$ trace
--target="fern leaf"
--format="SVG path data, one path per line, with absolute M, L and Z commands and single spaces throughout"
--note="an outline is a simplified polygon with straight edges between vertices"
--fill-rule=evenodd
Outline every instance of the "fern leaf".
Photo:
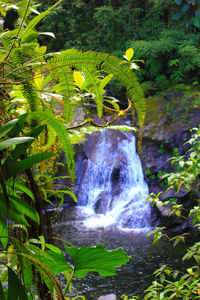
M 94 98 L 95 101 L 97 106 L 97 112 L 99 117 L 101 118 L 103 111 L 103 97 L 104 91 L 98 83 L 98 74 L 96 70 L 91 66 L 90 67 L 84 68 L 83 67 L 83 71 L 86 77 L 85 81 L 88 82 L 91 88 L 95 95 Z
M 68 171 L 72 181 L 75 179 L 75 169 L 74 156 L 74 152 L 67 132 L 63 123 L 59 120 L 55 119 L 54 115 L 49 111 L 45 111 L 47 112 L 34 112 L 28 115 L 29 118 L 35 119 L 39 121 L 43 121 L 45 122 L 54 129 L 56 133 L 59 137 L 62 144 L 62 148 L 65 153 L 67 162 Z
M 29 104 L 30 109 L 32 112 L 38 110 L 39 108 L 40 98 L 39 100 L 38 94 L 33 88 L 31 84 L 27 83 L 28 84 L 24 84 L 20 86 L 20 89 L 23 95 Z
M 73 104 L 71 100 L 71 99 L 74 95 L 73 76 L 71 69 L 69 66 L 63 66 L 63 64 L 62 60 L 58 61 L 57 60 L 53 58 L 50 62 L 50 71 L 54 74 L 56 78 L 55 79 L 59 82 L 54 88 L 56 93 L 58 94 L 62 94 L 63 96 L 64 103 L 63 108 L 63 112 L 64 118 L 67 124 L 68 124 L 72 121 L 73 117 Z M 57 73 L 53 70 L 58 69 Z
M 128 65 L 122 63 L 122 60 L 112 55 L 104 53 L 100 53 L 92 51 L 84 52 L 80 52 L 74 49 L 70 49 L 65 51 L 62 55 L 56 55 L 54 58 L 55 63 L 54 72 L 58 68 L 61 63 L 63 67 L 69 66 L 68 67 L 77 69 L 78 70 L 83 70 L 92 66 L 98 70 L 100 70 L 109 74 L 113 74 L 116 79 L 125 87 L 129 96 L 132 100 L 136 110 L 141 128 L 143 126 L 146 109 L 146 103 L 143 92 L 139 84 L 135 75 Z M 58 67 L 55 67 L 57 63 Z

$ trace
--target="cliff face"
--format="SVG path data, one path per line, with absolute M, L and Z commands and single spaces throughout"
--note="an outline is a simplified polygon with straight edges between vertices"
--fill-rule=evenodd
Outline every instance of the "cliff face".
M 200 121 L 200 93 L 196 90 L 181 90 L 175 89 L 167 93 L 147 98 L 147 112 L 146 123 L 143 129 L 143 138 L 141 159 L 142 159 L 145 177 L 148 184 L 150 193 L 152 192 L 156 194 L 160 191 L 162 191 L 161 200 L 172 198 L 179 198 L 180 203 L 184 203 L 185 208 L 189 208 L 195 200 L 192 194 L 181 189 L 177 195 L 173 190 L 166 191 L 167 187 L 166 179 L 162 180 L 162 176 L 166 173 L 173 171 L 169 158 L 178 155 L 183 155 L 188 149 L 188 144 L 183 145 L 191 137 L 191 129 L 199 125 Z M 173 230 L 185 229 L 190 225 L 181 221 L 175 217 L 167 218 L 168 213 L 166 209 L 159 210 L 154 208 L 153 219 L 154 225 L 158 225 L 165 226 Z

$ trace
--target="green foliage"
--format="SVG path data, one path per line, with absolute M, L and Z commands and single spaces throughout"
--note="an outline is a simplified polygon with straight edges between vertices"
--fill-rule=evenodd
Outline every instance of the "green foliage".
M 154 273 L 157 278 L 147 290 L 144 299 L 199 299 L 200 287 L 200 281 L 199 277 L 200 273 L 200 243 L 198 241 L 186 251 L 188 252 L 182 257 L 183 261 L 189 260 L 193 260 L 192 266 L 187 269 L 185 273 L 175 270 L 173 270 L 164 265 Z M 199 142 L 200 132 L 200 128 L 194 128 L 191 130 L 193 134 L 187 143 L 190 147 L 186 155 L 182 156 L 177 155 L 171 159 L 173 164 L 177 167 L 177 171 L 163 176 L 168 179 L 169 188 L 173 188 L 178 193 L 182 189 L 191 190 L 191 185 L 193 190 L 195 189 L 194 182 L 198 191 L 199 184 L 199 164 L 200 160 L 199 151 L 200 147 Z M 156 195 L 152 193 L 151 194 L 148 200 L 159 208 L 164 206 L 168 211 L 169 216 L 174 215 L 181 218 L 192 221 L 193 225 L 199 232 L 200 226 L 200 216 L 199 199 L 196 200 L 196 204 L 189 212 L 188 219 L 183 212 L 185 211 L 182 204 L 177 204 L 176 197 L 163 202 L 159 199 L 160 193 Z M 169 238 L 167 234 L 162 232 L 164 228 L 156 228 L 147 235 L 154 234 L 154 243 L 158 243 L 160 238 L 165 237 L 174 242 L 174 247 L 181 242 L 185 242 L 185 236 L 190 233 L 186 233 Z
M 3 31 L 1 35 L 2 47 L 0 54 L 1 88 L 0 102 L 2 106 L 0 132 L 0 240 L 4 250 L 1 254 L 1 272 L 0 295 L 2 299 L 30 299 L 32 292 L 44 299 L 50 294 L 53 299 L 63 299 L 71 283 L 73 276 L 84 278 L 88 272 L 95 271 L 104 276 L 114 275 L 116 267 L 127 263 L 129 259 L 122 249 L 107 251 L 103 246 L 75 248 L 65 246 L 65 250 L 74 258 L 74 265 L 67 263 L 64 254 L 51 243 L 46 243 L 45 239 L 51 240 L 51 235 L 44 230 L 50 230 L 51 224 L 44 223 L 43 212 L 45 199 L 50 203 L 48 198 L 55 195 L 61 199 L 59 206 L 63 204 L 63 195 L 67 194 L 77 201 L 72 189 L 54 191 L 52 187 L 55 158 L 58 152 L 62 149 L 66 154 L 68 170 L 72 181 L 74 177 L 74 154 L 72 144 L 77 129 L 81 128 L 88 123 L 95 124 L 97 129 L 110 125 L 110 129 L 117 128 L 111 125 L 115 120 L 128 112 L 134 103 L 140 125 L 143 125 L 145 113 L 145 98 L 132 69 L 134 62 L 132 48 L 126 51 L 127 62 L 109 54 L 91 51 L 87 52 L 82 52 L 72 49 L 57 53 L 46 54 L 46 46 L 40 46 L 37 39 L 38 35 L 44 34 L 53 37 L 52 33 L 36 31 L 36 27 L 41 20 L 50 13 L 59 2 L 44 12 L 40 13 L 34 9 L 34 1 L 23 1 L 17 2 L 19 17 L 12 30 Z M 105 95 L 105 88 L 114 76 L 127 90 L 128 100 L 128 108 L 121 110 L 117 99 Z M 98 124 L 92 118 L 94 112 L 87 107 L 91 102 L 95 102 L 96 112 L 100 119 L 105 111 L 112 114 L 113 120 Z M 78 106 L 82 106 L 85 112 L 86 119 L 80 124 L 72 124 L 74 110 Z M 63 291 L 55 276 L 63 271 L 67 279 L 67 285 Z M 117 126 L 121 130 L 135 130 L 135 128 Z M 84 134 L 93 130 L 88 128 L 79 135 Z M 51 168 L 47 168 L 45 164 L 49 163 Z
M 136 1 L 126 0 L 121 3 L 112 1 L 104 4 L 91 1 L 88 3 L 71 1 L 71 4 L 64 0 L 62 5 L 54 11 L 53 16 L 47 18 L 40 29 L 47 29 L 57 34 L 57 39 L 49 42 L 50 49 L 58 50 L 73 47 L 82 50 L 88 49 L 93 50 L 98 49 L 104 52 L 111 52 L 121 58 L 126 48 L 132 47 L 136 52 L 137 58 L 142 58 L 145 62 L 144 66 L 142 65 L 143 70 L 137 74 L 140 81 L 152 81 L 156 82 L 158 90 L 163 90 L 168 88 L 173 84 L 181 82 L 191 83 L 198 79 L 199 57 L 199 32 L 200 18 L 198 0 L 190 1 L 165 1 L 161 0 L 157 1 Z

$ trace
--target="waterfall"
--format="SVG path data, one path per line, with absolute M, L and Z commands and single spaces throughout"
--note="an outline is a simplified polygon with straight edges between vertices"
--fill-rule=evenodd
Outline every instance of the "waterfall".
M 138 155 L 136 151 L 135 139 L 134 135 L 127 133 L 116 132 L 109 130 L 104 130 L 95 140 L 90 148 L 90 152 L 85 169 L 78 195 L 78 204 L 88 216 L 85 225 L 92 227 L 97 227 L 115 225 L 121 228 L 143 230 L 150 228 L 150 210 L 149 203 L 145 201 L 148 194 L 148 187 L 144 179 L 141 163 Z

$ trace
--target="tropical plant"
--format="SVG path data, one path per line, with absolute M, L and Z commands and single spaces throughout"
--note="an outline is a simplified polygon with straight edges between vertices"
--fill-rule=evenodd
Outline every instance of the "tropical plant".
M 188 260 L 192 261 L 190 265 L 184 273 L 181 271 L 173 270 L 165 265 L 158 269 L 154 273 L 157 278 L 147 290 L 144 299 L 200 299 L 200 243 L 197 242 L 190 247 L 182 258 L 184 262 Z M 186 154 L 187 155 L 172 157 L 172 164 L 176 166 L 176 171 L 170 174 L 164 175 L 163 178 L 168 179 L 169 189 L 173 189 L 178 193 L 182 189 L 191 190 L 195 191 L 199 186 L 199 172 L 200 154 L 199 156 L 200 143 L 199 139 L 200 135 L 200 128 L 194 128 L 191 130 L 193 134 L 187 143 L 190 147 Z M 198 196 L 196 198 L 196 202 L 187 214 L 185 214 L 185 210 L 182 204 L 176 202 L 176 197 L 163 202 L 159 198 L 161 192 L 157 195 L 152 193 L 149 199 L 152 204 L 157 206 L 158 208 L 164 206 L 168 207 L 169 211 L 169 216 L 174 215 L 180 218 L 186 219 L 188 222 L 192 222 L 193 226 L 197 229 L 197 233 L 199 233 L 200 225 L 200 209 Z M 170 238 L 164 230 L 166 228 L 158 228 L 158 227 L 147 235 L 154 234 L 154 243 L 158 243 L 161 238 L 165 237 L 172 241 L 175 246 L 181 242 L 185 242 L 185 237 L 190 233 L 186 233 L 171 237 Z
M 94 52 L 80 52 L 73 49 L 64 51 L 60 53 L 46 53 L 47 47 L 38 45 L 38 35 L 54 36 L 51 32 L 38 32 L 35 27 L 43 18 L 52 12 L 54 8 L 60 1 L 46 11 L 41 13 L 37 11 L 33 1 L 22 0 L 18 4 L 18 17 L 12 30 L 2 30 L 1 36 L 0 67 L 1 72 L 0 83 L 1 88 L 0 101 L 1 110 L 0 145 L 0 201 L 0 238 L 3 249 L 1 253 L 1 272 L 0 295 L 1 299 L 32 299 L 39 294 L 42 299 L 63 299 L 70 285 L 73 276 L 84 277 L 90 271 L 96 271 L 105 276 L 115 274 L 115 267 L 128 262 L 128 256 L 120 249 L 107 252 L 102 246 L 77 248 L 73 246 L 69 247 L 65 246 L 65 250 L 74 258 L 74 266 L 67 263 L 63 254 L 53 243 L 51 228 L 45 222 L 44 207 L 44 200 L 55 194 L 46 184 L 51 173 L 55 171 L 55 157 L 62 149 L 65 153 L 69 175 L 72 182 L 74 178 L 74 151 L 71 143 L 78 142 L 87 131 L 82 129 L 84 125 L 89 124 L 94 125 L 98 130 L 111 124 L 118 118 L 125 114 L 134 106 L 137 113 L 140 126 L 143 125 L 145 113 L 145 100 L 141 89 L 131 68 L 133 52 L 130 48 L 126 53 L 127 61 L 121 60 L 109 54 Z M 127 109 L 121 109 L 117 99 L 104 95 L 105 88 L 113 76 L 127 89 L 128 100 Z M 85 119 L 79 124 L 72 123 L 74 111 L 78 105 L 82 107 L 85 113 Z M 63 292 L 54 274 L 65 272 L 67 284 Z M 95 105 L 95 112 L 102 121 L 96 122 L 93 117 L 94 111 L 90 109 L 91 103 Z M 112 113 L 112 118 L 108 119 L 103 117 L 103 112 Z M 95 257 L 95 263 L 90 261 L 89 252 Z M 80 128 L 80 138 L 73 138 Z M 76 200 L 70 188 L 67 192 Z M 6 3 L 1 1 L 1 8 Z M 49 157 L 48 168 L 46 161 Z M 88 130 L 92 132 L 91 125 Z

